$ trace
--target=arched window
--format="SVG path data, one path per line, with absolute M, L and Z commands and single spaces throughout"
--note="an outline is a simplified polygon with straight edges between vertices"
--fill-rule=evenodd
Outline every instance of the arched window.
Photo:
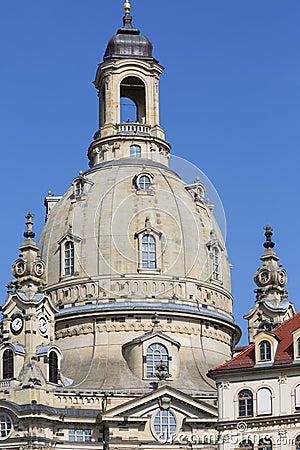
M 10 349 L 6 349 L 3 353 L 3 375 L 3 379 L 9 379 L 14 377 L 14 355 L 12 350 Z
M 267 388 L 262 388 L 257 391 L 257 414 L 259 415 L 263 415 L 272 414 L 272 395 L 271 391 Z
M 247 389 L 243 389 L 245 390 L 240 391 L 238 396 L 239 410 L 239 417 L 249 417 L 253 416 L 253 395 L 251 391 Z
M 259 344 L 259 353 L 260 361 L 270 361 L 271 359 L 271 343 L 265 340 Z
M 141 156 L 141 147 L 138 145 L 131 145 L 130 148 L 130 157 L 140 158 Z
M 300 450 L 300 434 L 298 435 L 297 436 L 295 440 L 295 448 L 296 450 Z
M 156 370 L 157 366 L 161 363 L 164 363 L 167 367 L 168 370 L 169 368 L 169 358 L 168 351 L 166 347 L 159 343 L 153 343 L 148 347 L 146 355 L 146 376 L 147 378 L 151 378 L 155 377 Z
M 74 269 L 74 243 L 71 241 L 67 241 L 64 248 L 64 274 L 67 275 L 73 275 L 75 270 Z
M 214 280 L 219 280 L 220 278 L 220 266 L 219 268 L 220 262 L 220 252 L 218 248 L 217 247 L 213 247 L 212 250 L 212 276 Z
M 245 450 L 247 449 L 248 450 L 253 450 L 254 448 L 254 443 L 253 445 L 252 441 L 248 440 L 244 440 L 239 444 L 239 448 L 241 448 Z
M 272 443 L 271 439 L 267 438 L 262 438 L 259 440 L 258 449 L 259 450 L 272 450 Z
M 130 76 L 125 78 L 121 81 L 120 88 L 120 116 L 121 122 L 136 122 L 145 123 L 146 119 L 146 103 L 145 86 L 143 82 L 139 77 Z
M 0 417 L 0 439 L 6 439 L 12 431 L 13 427 L 12 419 L 8 415 L 4 414 L 1 414 Z
M 155 269 L 156 267 L 156 241 L 154 237 L 154 236 L 147 234 L 142 237 L 142 268 L 146 268 Z
M 300 410 L 300 385 L 297 385 L 295 389 L 295 408 L 296 410 Z
M 176 419 L 173 413 L 168 410 L 159 410 L 154 418 L 154 429 L 157 440 L 165 443 L 166 442 L 171 439 L 172 435 L 175 435 L 176 429 Z
M 56 352 L 55 351 L 51 351 L 49 355 L 49 382 L 57 384 L 58 382 L 58 357 Z

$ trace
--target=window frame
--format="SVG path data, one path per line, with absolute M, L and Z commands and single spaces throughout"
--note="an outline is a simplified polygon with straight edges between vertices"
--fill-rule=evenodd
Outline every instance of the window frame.
M 52 349 L 49 350 L 48 357 L 48 382 L 54 384 L 59 384 L 59 380 L 60 362 L 60 356 L 56 350 L 52 348 Z M 52 353 L 56 358 L 56 364 L 54 365 L 51 357 Z
M 264 339 L 265 340 L 260 341 L 258 345 L 259 349 L 259 361 L 262 362 L 271 362 L 272 360 L 272 345 L 268 340 Z
M 164 443 L 171 442 L 172 437 L 175 436 L 178 428 L 178 421 L 176 415 L 172 409 L 164 409 L 160 408 L 162 409 L 155 410 L 152 416 L 151 425 L 152 433 L 155 439 L 159 442 Z M 165 431 L 164 428 L 167 427 L 167 436 L 164 435 Z
M 13 424 L 13 420 L 10 415 L 5 412 L 1 412 L 0 415 L 0 441 L 8 439 L 14 428 Z M 8 419 L 9 420 L 5 422 L 1 419 L 4 418 Z M 2 435 L 2 433 L 7 430 L 7 434 L 6 435 Z M 10 423 L 10 427 L 7 427 L 7 424 Z M 5 424 L 5 427 L 2 426 Z
M 81 429 L 71 428 L 73 429 L 68 429 L 68 441 L 71 442 L 92 442 L 92 429 Z M 82 440 L 81 438 L 82 436 Z
M 254 417 L 254 398 L 253 393 L 250 389 L 246 388 L 239 391 L 238 396 L 238 417 L 241 418 Z M 242 402 L 246 403 L 244 404 L 245 414 L 241 414 L 241 409 L 242 405 L 241 402 Z M 241 394 L 246 393 L 246 392 L 251 394 L 247 397 L 242 397 Z
M 133 158 L 141 158 L 141 146 L 136 144 L 132 144 L 134 145 L 130 145 L 130 157 Z M 138 153 L 137 151 L 138 149 Z
M 153 270 L 157 269 L 157 245 L 156 240 L 153 234 L 151 233 L 146 233 L 142 236 L 141 241 L 141 268 L 146 270 L 148 269 Z
M 259 416 L 269 416 L 273 414 L 273 393 L 271 389 L 267 386 L 262 386 L 256 390 L 256 415 Z M 260 400 L 261 391 L 268 391 L 269 395 L 269 397 L 268 399 L 270 403 L 270 410 L 268 411 L 264 411 L 264 409 L 261 413 Z
M 145 379 L 153 379 L 157 378 L 155 375 L 155 368 L 161 361 L 167 365 L 168 372 L 170 372 L 170 363 L 169 365 L 170 359 L 169 350 L 166 345 L 165 345 L 160 342 L 157 341 L 149 343 L 146 349 L 145 356 Z M 155 359 L 155 354 L 159 352 L 160 349 L 165 351 L 164 355 L 160 350 L 160 357 L 158 361 L 156 357 Z M 151 349 L 152 353 L 149 353 L 149 349 L 155 346 L 156 348 Z
M 5 348 L 2 353 L 2 379 L 5 380 L 10 380 L 14 378 L 15 368 L 15 356 L 14 351 L 10 348 Z M 9 359 L 10 365 L 9 367 L 7 360 L 5 360 L 5 356 L 9 351 L 10 357 Z
M 73 276 L 75 273 L 75 246 L 73 241 L 72 240 L 68 240 L 64 243 L 63 250 L 63 272 L 64 276 Z M 71 248 L 68 247 L 71 246 Z

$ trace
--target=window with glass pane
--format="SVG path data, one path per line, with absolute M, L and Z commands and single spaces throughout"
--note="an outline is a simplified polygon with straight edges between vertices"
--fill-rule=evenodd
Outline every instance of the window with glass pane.
M 74 442 L 91 442 L 91 429 L 69 429 L 69 441 Z
M 253 450 L 254 448 L 254 443 L 253 445 L 252 441 L 248 440 L 244 440 L 239 444 L 239 448 L 241 448 L 245 450 L 247 449 L 248 450 Z
M 4 414 L 0 414 L 0 439 L 8 437 L 13 427 L 11 418 L 8 415 Z
M 156 267 L 156 243 L 155 238 L 151 235 L 147 234 L 142 237 L 142 268 L 146 268 L 155 269 Z
M 251 391 L 247 389 L 245 389 L 240 392 L 238 397 L 239 409 L 239 417 L 249 417 L 253 416 L 253 395 Z
M 141 176 L 140 177 L 138 182 L 139 184 L 139 188 L 145 190 L 149 189 L 151 185 L 151 181 L 149 176 L 143 175 Z
M 154 428 L 157 439 L 162 441 L 165 442 L 168 440 L 175 434 L 176 430 L 176 419 L 174 415 L 171 411 L 165 410 L 161 410 L 155 415 L 154 422 Z
M 49 355 L 49 382 L 57 384 L 58 382 L 58 357 L 55 351 L 51 351 Z
M 148 347 L 146 355 L 146 376 L 147 378 L 151 378 L 155 377 L 155 374 L 157 370 L 157 366 L 161 363 L 164 363 L 166 366 L 168 370 L 169 368 L 169 360 L 168 351 L 166 347 L 161 344 L 157 343 L 153 343 Z
M 300 338 L 298 338 L 297 343 L 298 357 L 300 357 Z
M 130 148 L 130 157 L 134 157 L 139 158 L 141 157 L 141 147 L 137 145 L 131 145 Z
M 296 436 L 295 442 L 296 450 L 300 450 L 300 434 Z
M 217 247 L 213 247 L 212 252 L 212 271 L 213 279 L 218 280 L 220 279 L 220 270 L 219 266 L 220 262 L 220 252 L 218 248 Z
M 262 341 L 259 345 L 259 346 L 260 361 L 270 361 L 271 359 L 271 346 L 270 342 L 266 341 Z
M 84 188 L 84 184 L 82 180 L 81 180 L 77 182 L 76 181 L 75 188 L 75 192 L 74 192 L 76 197 L 81 196 L 83 193 Z
M 263 438 L 259 440 L 258 450 L 272 450 L 272 441 L 268 438 Z
M 64 253 L 64 271 L 65 275 L 70 275 L 74 274 L 74 243 L 70 241 L 65 244 Z
M 12 350 L 10 349 L 6 349 L 3 353 L 3 366 L 2 364 L 3 372 L 3 379 L 9 379 L 14 377 L 14 355 Z

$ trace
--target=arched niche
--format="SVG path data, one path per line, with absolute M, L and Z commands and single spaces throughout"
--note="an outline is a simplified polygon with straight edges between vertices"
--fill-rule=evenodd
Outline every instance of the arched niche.
M 143 82 L 140 78 L 133 76 L 128 76 L 121 81 L 120 88 L 120 102 L 121 106 L 120 111 L 120 122 L 129 120 L 135 122 L 146 123 L 146 103 L 145 86 Z M 124 106 L 127 104 L 129 106 Z M 126 107 L 128 109 L 126 112 Z

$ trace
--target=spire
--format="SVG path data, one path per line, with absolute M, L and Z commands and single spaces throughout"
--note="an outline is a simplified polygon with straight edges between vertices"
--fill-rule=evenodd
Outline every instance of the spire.
M 20 256 L 14 263 L 12 266 L 12 272 L 16 280 L 12 282 L 17 292 L 22 292 L 26 295 L 28 299 L 32 299 L 45 283 L 44 281 L 45 263 L 41 260 L 38 247 L 34 240 L 35 234 L 33 231 L 33 220 L 34 216 L 29 211 L 26 217 L 26 229 L 24 233 L 25 240 L 19 249 L 21 251 Z M 10 291 L 11 293 L 11 286 Z
M 34 215 L 29 212 L 28 213 L 25 217 L 27 219 L 26 224 L 27 229 L 26 230 L 24 233 L 24 237 L 28 239 L 32 239 L 35 237 L 35 233 L 32 231 L 33 227 L 33 221 Z
M 124 29 L 125 28 L 132 28 L 132 17 L 130 13 L 131 11 L 131 5 L 129 1 L 125 1 L 124 6 L 124 10 L 125 14 L 123 18 Z
M 286 272 L 281 265 L 277 265 L 279 259 L 276 253 L 273 249 L 275 244 L 272 240 L 273 231 L 269 224 L 264 228 L 266 240 L 263 244 L 264 252 L 261 258 L 262 262 L 262 266 L 257 271 L 254 276 L 254 280 L 258 288 L 254 291 L 257 295 L 257 301 L 270 301 L 276 309 L 281 303 L 286 300 L 288 292 L 284 288 L 287 282 Z
M 275 245 L 276 244 L 272 242 L 272 238 L 273 232 L 272 227 L 270 225 L 266 225 L 265 229 L 264 227 L 266 240 L 263 245 L 266 249 L 268 249 L 273 248 Z

